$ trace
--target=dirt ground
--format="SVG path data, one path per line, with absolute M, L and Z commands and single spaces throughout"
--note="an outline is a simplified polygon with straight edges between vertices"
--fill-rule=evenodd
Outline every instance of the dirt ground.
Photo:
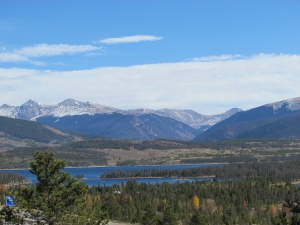
M 109 222 L 108 225 L 130 225 L 127 223 L 121 223 L 113 222 Z

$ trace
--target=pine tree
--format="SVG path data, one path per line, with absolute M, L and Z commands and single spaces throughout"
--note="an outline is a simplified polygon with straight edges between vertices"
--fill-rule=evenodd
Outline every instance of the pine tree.
M 202 212 L 198 211 L 199 212 L 195 212 L 197 213 L 193 215 L 191 219 L 190 225 L 204 225 L 208 224 L 209 220 L 209 218 L 208 214 L 206 214 Z
M 145 213 L 142 219 L 142 225 L 156 225 L 157 223 L 157 218 L 155 210 L 152 204 L 148 203 L 145 209 Z
M 107 197 L 103 203 L 102 208 L 102 209 L 108 213 L 110 219 L 116 220 L 120 220 L 122 217 L 121 207 L 117 201 L 115 196 L 110 195 L 110 196 Z
M 19 196 L 21 201 L 28 201 L 30 200 L 34 202 L 33 207 L 38 210 L 40 210 L 50 225 L 52 225 L 60 221 L 72 221 L 72 224 L 76 224 L 81 223 L 86 219 L 83 213 L 88 189 L 87 185 L 82 182 L 78 182 L 77 178 L 72 178 L 68 172 L 64 172 L 65 162 L 62 160 L 54 158 L 54 152 L 45 152 L 35 151 L 34 160 L 30 164 L 30 172 L 37 176 L 38 182 L 35 189 L 34 194 L 25 189 Z
M 164 211 L 163 224 L 166 225 L 176 225 L 178 224 L 178 220 L 177 216 L 174 212 L 173 208 L 169 205 L 167 207 L 166 205 L 166 210 Z

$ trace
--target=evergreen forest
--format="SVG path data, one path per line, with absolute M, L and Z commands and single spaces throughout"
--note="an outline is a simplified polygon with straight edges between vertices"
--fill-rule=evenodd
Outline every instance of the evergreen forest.
M 30 165 L 30 171 L 37 176 L 39 182 L 35 185 L 20 185 L 7 188 L 2 184 L 0 188 L 1 203 L 6 195 L 15 196 L 18 207 L 31 213 L 32 218 L 40 218 L 50 224 L 104 224 L 108 221 L 117 221 L 144 225 L 149 224 L 184 225 L 204 224 L 217 225 L 224 224 L 228 225 L 235 224 L 300 224 L 300 188 L 294 182 L 300 179 L 299 168 L 299 161 L 258 163 L 236 163 L 204 168 L 189 169 L 177 171 L 142 171 L 143 175 L 179 176 L 194 177 L 214 174 L 216 178 L 226 178 L 226 179 L 201 182 L 197 181 L 192 182 L 184 181 L 173 184 L 168 183 L 156 184 L 138 183 L 134 179 L 120 185 L 87 187 L 84 182 L 72 177 L 61 170 L 65 165 L 65 161 L 55 158 L 53 153 L 45 152 L 36 152 L 34 158 Z M 17 221 L 19 218 L 9 217 L 1 210 L 0 216 L 7 221 L 11 219 Z M 5 176 L 17 177 L 12 172 Z M 134 171 L 127 172 L 134 176 Z M 2 179 L 2 183 L 9 181 Z

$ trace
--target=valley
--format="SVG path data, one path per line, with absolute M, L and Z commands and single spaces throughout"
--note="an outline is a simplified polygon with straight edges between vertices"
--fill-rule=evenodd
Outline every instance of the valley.
M 67 167 L 86 167 L 101 166 L 154 165 L 190 164 L 209 163 L 253 162 L 285 161 L 300 159 L 300 139 L 285 140 L 251 139 L 242 140 L 222 141 L 210 143 L 182 142 L 166 140 L 143 141 L 109 140 L 101 140 L 83 141 L 57 147 L 22 147 L 0 153 L 0 169 L 5 169 L 28 168 L 29 163 L 32 159 L 34 153 L 37 149 L 41 151 L 52 151 L 60 158 L 66 161 Z

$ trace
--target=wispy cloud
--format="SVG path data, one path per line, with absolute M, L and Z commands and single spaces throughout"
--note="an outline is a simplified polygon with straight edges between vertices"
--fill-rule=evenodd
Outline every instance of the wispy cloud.
M 101 49 L 101 47 L 94 46 L 90 45 L 78 45 L 58 44 L 39 44 L 34 46 L 24 47 L 19 49 L 15 49 L 11 51 L 6 51 L 6 49 L 2 49 L 0 53 L 0 62 L 30 62 L 34 64 L 39 65 L 43 64 L 43 62 L 40 62 L 32 61 L 31 58 L 45 57 L 50 56 L 55 56 L 69 54 L 75 54 L 95 51 Z
M 13 105 L 19 105 L 31 98 L 47 104 L 53 104 L 71 97 L 83 101 L 88 101 L 125 109 L 142 107 L 155 109 L 164 108 L 192 109 L 204 114 L 211 114 L 220 113 L 232 107 L 238 107 L 244 110 L 268 103 L 300 96 L 299 86 L 300 80 L 300 55 L 274 55 L 260 54 L 240 60 L 235 60 L 203 62 L 187 62 L 141 65 L 126 67 L 105 67 L 88 70 L 57 72 L 59 71 L 51 71 L 16 69 L 0 69 L 0 96 L 2 96 L 0 104 L 7 103 Z
M 127 36 L 115 38 L 109 38 L 98 41 L 96 41 L 96 43 L 111 44 L 131 43 L 146 41 L 155 41 L 160 40 L 164 37 L 155 36 L 151 35 L 136 35 L 134 36 Z
M 23 55 L 15 53 L 9 52 L 0 52 L 0 62 L 18 62 L 29 61 L 29 58 Z
M 100 49 L 102 47 L 98 47 L 90 45 L 77 45 L 57 44 L 50 45 L 48 44 L 41 44 L 33 46 L 21 48 L 20 50 L 15 50 L 16 53 L 30 57 L 34 57 L 51 56 L 66 54 L 74 54 L 79 53 L 88 52 Z
M 223 61 L 234 60 L 246 58 L 241 55 L 229 55 L 223 54 L 225 55 L 215 56 L 210 56 L 204 57 L 194 58 L 190 61 L 199 62 L 204 62 L 219 61 Z

